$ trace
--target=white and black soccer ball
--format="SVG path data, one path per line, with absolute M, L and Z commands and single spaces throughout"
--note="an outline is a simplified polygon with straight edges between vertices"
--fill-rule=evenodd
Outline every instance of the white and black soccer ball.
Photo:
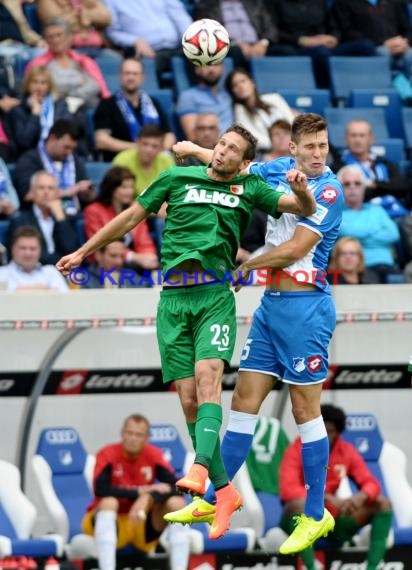
M 225 27 L 217 21 L 210 19 L 201 19 L 193 22 L 185 31 L 182 38 L 182 45 L 184 54 L 194 65 L 201 66 L 215 65 L 221 63 L 227 54 L 229 49 L 230 43 L 229 35 Z

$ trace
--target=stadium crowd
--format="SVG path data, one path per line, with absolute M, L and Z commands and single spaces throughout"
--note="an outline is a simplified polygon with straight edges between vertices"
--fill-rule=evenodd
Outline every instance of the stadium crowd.
M 261 89 L 257 62 L 266 57 L 309 56 L 312 62 L 315 91 L 328 90 L 329 106 L 339 108 L 350 103 L 335 98 L 329 64 L 331 56 L 388 57 L 393 78 L 401 76 L 410 82 L 412 56 L 412 29 L 408 2 L 377 2 L 277 0 L 140 0 L 138 11 L 133 0 L 0 0 L 0 237 L 4 263 L 12 262 L 13 232 L 22 226 L 35 227 L 41 239 L 40 264 L 50 264 L 80 243 L 130 203 L 157 175 L 176 162 L 171 150 L 175 141 L 185 138 L 212 149 L 220 133 L 234 121 L 244 124 L 258 139 L 258 159 L 269 160 L 288 153 L 288 131 L 293 118 L 302 111 L 312 111 L 310 95 L 292 100 L 286 92 L 278 93 L 274 73 L 269 91 Z M 366 115 L 348 121 L 340 126 L 346 135 L 342 146 L 331 135 L 330 168 L 339 175 L 345 190 L 346 208 L 340 236 L 357 239 L 353 256 L 362 274 L 354 279 L 340 279 L 341 283 L 399 283 L 412 281 L 412 200 L 411 169 L 407 134 L 401 142 L 401 155 L 392 157 L 384 140 L 374 134 L 376 125 Z M 204 17 L 218 19 L 228 29 L 232 43 L 225 63 L 202 68 L 191 66 L 183 57 L 180 38 L 191 21 Z M 165 212 L 161 211 L 124 239 L 123 250 L 114 258 L 140 272 L 159 268 L 159 255 Z M 239 248 L 238 259 L 241 263 L 263 245 L 267 218 L 256 211 L 252 223 Z M 333 267 L 339 267 L 347 252 L 342 250 L 332 256 Z M 409 103 L 397 95 L 400 107 Z M 364 219 L 373 220 L 365 229 Z

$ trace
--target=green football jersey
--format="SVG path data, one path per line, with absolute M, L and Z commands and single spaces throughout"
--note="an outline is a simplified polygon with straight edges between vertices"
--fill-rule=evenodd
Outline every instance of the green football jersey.
M 207 166 L 194 166 L 188 167 L 174 166 L 163 172 L 136 200 L 148 211 L 156 213 L 164 202 L 168 203 L 161 252 L 163 274 L 187 260 L 197 260 L 205 270 L 214 271 L 217 277 L 221 280 L 225 273 L 234 269 L 237 250 L 241 237 L 249 225 L 253 209 L 258 208 L 272 216 L 276 216 L 278 200 L 283 195 L 257 175 L 251 174 L 239 176 L 229 181 L 217 181 L 207 176 Z

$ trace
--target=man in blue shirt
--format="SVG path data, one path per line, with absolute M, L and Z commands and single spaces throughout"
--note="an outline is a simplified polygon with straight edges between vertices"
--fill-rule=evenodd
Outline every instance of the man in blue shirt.
M 277 219 L 269 217 L 265 249 L 262 254 L 243 263 L 236 272 L 237 290 L 248 281 L 250 272 L 262 268 L 268 268 L 267 287 L 260 306 L 255 312 L 251 328 L 242 352 L 238 379 L 234 392 L 227 430 L 222 442 L 221 451 L 228 475 L 233 477 L 249 454 L 261 404 L 273 388 L 273 383 L 279 379 L 288 384 L 293 414 L 302 443 L 302 456 L 307 494 L 304 514 L 300 516 L 294 531 L 280 547 L 281 554 L 295 553 L 305 549 L 334 528 L 334 519 L 324 506 L 324 492 L 329 454 L 329 443 L 320 410 L 320 399 L 323 382 L 327 379 L 328 363 L 328 347 L 336 322 L 336 311 L 326 278 L 328 258 L 338 234 L 343 208 L 343 190 L 336 177 L 325 164 L 329 150 L 327 125 L 322 116 L 309 113 L 297 116 L 292 125 L 290 149 L 291 156 L 252 165 L 249 171 L 259 174 L 277 190 L 291 191 L 286 179 L 286 173 L 293 168 L 303 173 L 316 200 L 317 208 L 316 213 L 307 218 L 286 214 Z M 194 503 L 175 513 L 168 513 L 165 518 L 171 522 L 212 521 L 214 512 L 213 495 L 208 491 L 204 499 L 197 498 Z M 208 161 L 208 153 L 185 142 L 174 146 L 178 157 L 192 152 L 198 157 Z
M 169 61 L 172 56 L 181 54 L 181 38 L 185 30 L 193 22 L 180 0 L 138 0 L 103 0 L 105 5 L 109 8 L 112 14 L 112 21 L 106 32 L 110 40 L 116 47 L 120 48 L 129 56 L 137 55 L 141 57 L 156 58 L 156 66 L 159 74 L 169 68 Z

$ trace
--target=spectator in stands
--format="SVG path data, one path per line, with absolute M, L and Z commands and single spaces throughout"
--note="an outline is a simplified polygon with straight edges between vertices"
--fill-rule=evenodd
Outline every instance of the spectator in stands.
M 134 197 L 134 177 L 128 169 L 114 165 L 106 174 L 101 183 L 100 190 L 97 200 L 84 209 L 85 232 L 87 239 L 91 238 L 97 231 L 122 211 L 131 205 Z M 124 237 L 124 261 L 140 273 L 145 269 L 150 270 L 160 267 L 155 244 L 149 233 L 147 221 L 145 220 Z M 99 262 L 97 255 L 95 260 Z
M 197 0 L 194 7 L 194 19 L 209 18 L 220 22 L 227 28 L 231 41 L 231 47 L 228 55 L 233 59 L 236 67 L 248 68 L 249 59 L 256 57 L 263 57 L 267 55 L 277 55 L 283 51 L 278 49 L 278 30 L 265 9 L 264 0 Z
M 269 128 L 269 134 L 271 145 L 269 152 L 263 155 L 262 160 L 267 162 L 281 157 L 290 155 L 289 145 L 291 138 L 291 123 L 283 119 L 278 119 L 272 123 L 272 124 Z
M 248 71 L 237 68 L 228 74 L 225 80 L 225 86 L 231 97 L 233 102 L 233 112 L 235 121 L 241 124 L 251 132 L 258 139 L 257 148 L 258 152 L 264 152 L 269 151 L 271 144 L 269 133 L 269 129 L 273 122 L 278 119 L 282 119 L 292 123 L 294 117 L 294 113 L 282 96 L 277 93 L 270 93 L 259 95 L 256 84 Z
M 184 134 L 188 139 L 193 141 L 195 134 L 194 126 L 195 128 L 196 117 L 199 113 L 212 112 L 218 114 L 221 131 L 225 131 L 233 122 L 233 114 L 231 98 L 224 88 L 219 83 L 222 78 L 224 71 L 224 64 L 219 64 L 203 67 L 194 67 L 194 73 L 198 83 L 180 93 L 176 106 L 176 111 L 179 117 L 180 124 Z
M 58 92 L 67 99 L 71 111 L 75 112 L 80 108 L 95 108 L 100 98 L 110 97 L 110 93 L 100 69 L 93 59 L 83 54 L 78 53 L 71 49 L 72 35 L 68 24 L 64 19 L 56 18 L 44 24 L 44 37 L 48 45 L 48 51 L 32 59 L 25 69 L 26 74 L 32 67 L 45 66 L 49 69 Z
M 169 154 L 164 152 L 164 140 L 165 134 L 161 127 L 155 124 L 146 124 L 141 129 L 137 139 L 132 148 L 123 151 L 116 155 L 113 161 L 113 165 L 125 167 L 132 173 L 135 179 L 135 191 L 137 197 L 159 174 L 174 164 L 174 160 Z
M 371 147 L 374 141 L 372 126 L 367 120 L 356 119 L 348 122 L 345 135 L 347 147 L 343 152 L 340 159 L 333 165 L 333 169 L 338 170 L 342 165 L 355 164 L 362 170 L 367 180 L 365 201 L 371 200 L 384 208 L 393 219 L 405 216 L 412 204 L 411 183 L 400 171 L 396 165 L 387 159 L 372 152 Z
M 42 170 L 35 173 L 30 180 L 30 197 L 32 201 L 30 210 L 20 212 L 12 218 L 10 228 L 11 235 L 17 227 L 29 225 L 35 227 L 41 236 L 41 250 L 40 263 L 45 264 L 55 264 L 60 257 L 79 247 L 73 221 L 66 216 L 56 178 L 47 171 Z
M 372 2 L 368 0 L 334 0 L 331 7 L 332 14 L 340 30 L 342 41 L 347 42 L 367 39 L 373 42 L 376 47 L 377 54 L 391 57 L 393 68 L 403 71 L 409 76 L 411 71 L 412 59 L 412 51 L 411 47 L 412 33 L 409 21 L 406 2 L 377 0 Z
M 39 170 L 48 170 L 58 181 L 58 186 L 65 211 L 69 215 L 78 215 L 81 205 L 91 201 L 95 195 L 91 181 L 87 179 L 84 160 L 74 152 L 76 148 L 80 133 L 78 125 L 74 121 L 65 119 L 59 119 L 53 125 L 46 140 L 41 140 L 35 149 L 29 150 L 22 154 L 16 163 L 13 178 L 22 206 L 27 208 L 31 197 L 27 195 L 29 190 L 31 176 Z
M 337 177 L 344 189 L 345 205 L 342 217 L 342 221 L 338 237 L 347 236 L 355 237 L 361 242 L 365 256 L 365 264 L 371 274 L 374 273 L 374 283 L 387 283 L 390 275 L 400 275 L 399 270 L 396 265 L 392 249 L 395 243 L 399 241 L 400 235 L 397 224 L 390 218 L 384 208 L 377 204 L 364 202 L 367 180 L 362 170 L 356 165 L 348 165 L 338 170 Z
M 356 40 L 342 42 L 341 32 L 329 12 L 328 3 L 324 0 L 314 0 L 310 2 L 303 0 L 276 0 L 276 2 L 267 2 L 268 8 L 271 12 L 279 32 L 279 48 L 283 47 L 284 55 L 309 55 L 312 59 L 316 83 L 319 88 L 330 88 L 328 62 L 329 56 L 375 55 L 375 44 L 369 40 L 361 38 Z
M 213 149 L 217 143 L 220 133 L 219 118 L 215 113 L 209 112 L 196 114 L 194 129 L 194 137 L 193 142 L 197 144 L 202 148 Z M 201 165 L 205 164 L 194 156 L 188 156 L 188 157 L 179 161 L 179 165 L 190 166 Z
M 73 35 L 72 46 L 78 50 L 91 56 L 97 55 L 102 48 L 107 44 L 104 34 L 104 30 L 111 23 L 111 14 L 109 9 L 99 0 L 77 0 L 74 2 L 71 0 L 37 0 L 38 13 L 40 21 L 44 24 L 55 18 L 63 18 L 69 25 Z
M 158 175 L 171 166 L 175 164 L 173 158 L 169 154 L 164 152 L 164 138 L 165 134 L 162 130 L 160 126 L 152 124 L 143 125 L 135 144 L 135 148 L 123 151 L 116 156 L 113 161 L 113 165 L 125 167 L 133 174 L 135 182 L 135 190 L 136 196 L 143 192 Z M 151 233 L 154 237 L 158 253 L 160 250 L 164 226 L 164 220 L 166 213 L 166 203 L 156 215 L 152 215 L 147 219 Z
M 22 90 L 23 99 L 21 103 L 12 109 L 9 115 L 10 124 L 13 131 L 19 155 L 25 151 L 36 147 L 39 141 L 46 139 L 53 124 L 57 120 L 61 118 L 73 119 L 68 109 L 66 102 L 57 93 L 49 70 L 45 67 L 34 67 L 28 72 L 23 81 Z
M 367 557 L 366 570 L 377 570 L 386 552 L 386 543 L 392 523 L 392 508 L 388 499 L 382 495 L 379 482 L 368 468 L 363 458 L 353 445 L 345 441 L 341 435 L 345 429 L 346 416 L 343 410 L 330 404 L 323 404 L 321 410 L 330 444 L 330 455 L 326 481 L 325 498 L 326 506 L 336 519 L 335 530 L 328 536 L 342 543 L 351 539 L 359 529 L 369 523 L 372 525 L 371 536 Z M 294 527 L 293 517 L 303 511 L 306 493 L 301 456 L 301 441 L 298 437 L 285 452 L 280 467 L 280 495 L 284 505 L 281 527 L 290 535 Z M 340 485 L 346 476 L 356 483 L 358 490 L 350 496 L 342 499 L 337 493 Z M 300 553 L 307 570 L 316 570 L 312 546 Z
M 376 282 L 374 274 L 370 275 L 368 270 L 365 266 L 365 259 L 363 249 L 359 240 L 351 237 L 340 237 L 337 241 L 332 252 L 329 267 L 328 280 L 331 285 L 340 285 L 345 284 L 354 285 L 374 283 Z
M 152 99 L 141 87 L 144 80 L 144 68 L 142 62 L 131 58 L 123 60 L 121 67 L 119 89 L 115 95 L 100 102 L 94 114 L 95 142 L 97 150 L 102 151 L 104 161 L 111 161 L 116 154 L 124 150 L 135 148 L 135 142 L 143 125 L 148 124 L 158 124 L 166 134 L 164 138 L 164 149 L 169 150 L 176 140 L 163 109 L 156 99 Z
M 90 278 L 86 283 L 82 283 L 80 288 L 85 289 L 93 289 L 102 288 L 106 289 L 121 288 L 129 288 L 138 285 L 140 281 L 145 284 L 149 282 L 139 278 L 138 274 L 133 274 L 129 268 L 129 273 L 123 273 L 126 269 L 124 265 L 126 250 L 123 241 L 113 241 L 95 252 L 95 262 L 88 267 Z M 125 274 L 131 278 L 124 278 Z
M 44 50 L 46 45 L 42 37 L 30 27 L 23 10 L 22 2 L 18 0 L 0 0 L 0 56 L 5 56 L 13 63 L 16 56 L 21 56 L 25 58 L 30 58 L 38 52 Z
M 136 9 L 135 0 L 104 0 L 105 5 L 110 9 L 112 16 L 112 21 L 107 30 L 107 35 L 113 46 L 122 50 L 126 56 L 134 56 L 152 58 L 156 58 L 156 67 L 160 81 L 162 81 L 162 73 L 170 68 L 170 60 L 172 56 L 182 55 L 181 42 L 181 37 L 192 20 L 185 8 L 184 3 L 179 0 L 139 0 L 139 9 Z
M 139 414 L 133 414 L 126 418 L 121 431 L 121 442 L 108 445 L 97 451 L 94 473 L 94 498 L 83 521 L 84 532 L 95 536 L 100 570 L 116 570 L 116 549 L 131 544 L 143 552 L 150 552 L 155 548 L 161 534 L 167 525 L 163 519 L 163 514 L 185 505 L 184 499 L 176 493 L 175 484 L 177 478 L 172 468 L 159 448 L 149 444 L 150 425 L 147 419 Z M 169 526 L 168 535 L 170 548 L 169 555 L 169 566 L 171 570 L 188 570 L 190 539 L 190 531 L 180 524 Z
M 41 265 L 40 261 L 41 251 L 41 238 L 37 229 L 31 226 L 21 226 L 16 229 L 11 238 L 11 259 L 10 263 L 0 268 L 0 283 L 6 283 L 6 290 L 12 292 L 23 292 L 37 290 L 47 290 L 68 291 L 68 286 L 65 280 L 54 265 Z
M 17 193 L 14 187 L 7 167 L 4 161 L 0 157 L 0 219 L 7 219 L 18 209 L 20 204 Z

